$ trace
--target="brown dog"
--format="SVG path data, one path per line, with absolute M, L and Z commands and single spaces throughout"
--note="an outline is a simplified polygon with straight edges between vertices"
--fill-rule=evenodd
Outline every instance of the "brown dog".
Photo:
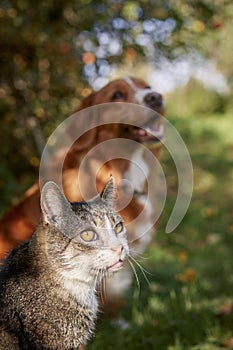
M 136 141 L 142 143 L 152 136 L 140 132 L 140 127 L 134 127 L 124 124 L 107 124 L 98 126 L 84 134 L 73 145 L 66 156 L 63 166 L 63 190 L 66 196 L 69 201 L 79 201 L 83 199 L 80 190 L 77 186 L 77 171 L 83 158 L 94 146 L 98 145 L 102 142 L 116 138 L 124 138 Z M 35 183 L 25 194 L 20 201 L 7 212 L 0 222 L 0 259 L 2 259 L 11 248 L 26 240 L 30 237 L 38 223 L 41 214 L 40 210 L 39 201 L 40 194 L 39 185 Z M 99 165 L 98 162 L 102 162 L 99 170 L 95 176 L 97 190 L 100 190 L 108 180 L 111 173 L 118 184 L 124 177 L 133 183 L 134 188 L 134 192 L 133 196 L 126 207 L 122 209 L 121 214 L 127 224 L 136 218 L 142 211 L 144 207 L 143 200 L 147 191 L 145 184 L 139 181 L 135 172 L 130 167 L 130 160 L 117 158 L 119 159 L 106 160 L 106 149 L 103 153 L 100 149 L 99 154 L 99 159 L 91 158 L 86 167 L 82 185 L 88 187 L 93 178 L 93 174 Z M 142 81 L 136 78 L 126 78 L 113 81 L 100 90 L 92 93 L 82 100 L 81 104 L 76 108 L 74 112 L 79 112 L 90 106 L 94 106 L 109 102 L 126 102 L 145 106 L 161 114 L 164 112 L 163 105 L 163 98 L 159 93 L 155 92 Z M 129 283 L 129 278 L 127 274 L 126 279 L 126 283 L 121 283 L 123 278 L 119 275 L 116 282 L 108 286 L 109 292 L 109 296 L 121 294 Z M 140 234 L 140 229 L 149 220 L 150 208 L 145 208 L 145 214 L 140 220 L 140 224 L 135 228 L 129 228 L 129 236 L 131 241 L 136 240 Z M 160 153 L 161 147 L 160 139 L 154 137 L 151 151 L 158 158 Z M 144 247 L 153 235 L 153 228 L 147 235 L 146 239 L 138 239 L 137 243 L 139 250 L 143 251 Z M 143 155 L 139 152 L 136 156 L 135 162 L 139 162 L 143 168 L 146 163 L 146 159 L 143 160 Z M 149 169 L 149 172 L 153 173 L 153 169 Z M 132 153 L 132 158 L 136 155 Z

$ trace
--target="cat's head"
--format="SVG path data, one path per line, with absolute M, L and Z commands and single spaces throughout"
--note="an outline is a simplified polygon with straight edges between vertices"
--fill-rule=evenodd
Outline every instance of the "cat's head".
M 50 261 L 65 278 L 67 278 L 87 281 L 100 278 L 107 273 L 116 271 L 120 269 L 129 252 L 127 241 L 126 230 L 122 219 L 114 209 L 114 196 L 115 188 L 112 176 L 109 181 L 100 194 L 88 202 L 74 203 L 69 203 L 57 185 L 53 182 L 47 182 L 44 186 L 41 193 L 41 204 L 44 226 L 47 227 L 46 232 L 46 252 Z

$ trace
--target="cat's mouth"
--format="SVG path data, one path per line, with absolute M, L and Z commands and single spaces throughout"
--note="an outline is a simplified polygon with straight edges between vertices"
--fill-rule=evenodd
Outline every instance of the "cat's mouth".
M 112 265 L 108 267 L 108 271 L 115 272 L 113 271 L 117 271 L 122 268 L 123 264 L 123 260 L 119 259 L 117 262 Z

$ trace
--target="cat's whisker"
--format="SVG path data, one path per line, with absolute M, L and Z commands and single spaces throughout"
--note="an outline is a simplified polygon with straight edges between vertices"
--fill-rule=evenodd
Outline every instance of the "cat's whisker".
M 106 297 L 106 278 L 104 278 L 103 281 L 103 294 L 105 300 Z
M 146 274 L 148 274 L 153 275 L 143 267 L 142 267 L 140 263 L 136 261 L 137 260 L 132 257 L 133 256 L 128 257 L 133 260 L 133 261 L 139 268 L 143 275 L 145 279 L 149 286 L 150 284 L 150 282 Z
M 148 260 L 148 257 L 147 257 L 141 253 L 136 249 L 131 246 L 129 247 L 130 255 L 136 257 L 141 260 Z
M 103 304 L 105 299 L 106 293 L 106 280 L 104 276 L 101 281 L 101 285 L 99 289 L 100 291 L 100 298 Z M 106 275 L 105 274 L 104 271 L 100 271 L 102 272 L 102 276 Z
M 95 290 L 95 292 L 96 292 L 98 285 L 98 283 L 100 279 L 99 272 L 98 272 L 94 280 L 91 285 L 91 288 Z
M 153 273 L 152 273 L 144 268 L 131 254 L 130 257 L 140 268 L 141 269 L 146 273 L 152 276 L 153 276 Z
M 140 285 L 139 278 L 138 278 L 136 270 L 133 264 L 134 263 L 130 261 L 130 256 L 128 260 L 128 261 L 131 267 L 136 279 L 139 290 L 140 290 Z
M 106 296 L 106 272 L 104 272 L 103 275 L 104 276 L 102 280 L 103 285 L 101 286 L 103 286 L 102 290 L 104 299 Z
M 102 279 L 101 284 L 98 289 L 99 294 L 99 298 L 103 304 L 103 299 L 104 301 L 103 296 L 103 281 Z

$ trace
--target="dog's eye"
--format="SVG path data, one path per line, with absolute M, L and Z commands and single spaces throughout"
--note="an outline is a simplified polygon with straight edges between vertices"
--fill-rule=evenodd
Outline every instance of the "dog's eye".
M 116 100 L 123 99 L 124 98 L 124 94 L 120 91 L 117 91 L 113 94 L 112 99 L 112 100 Z
M 89 242 L 94 241 L 98 239 L 98 237 L 96 233 L 97 232 L 95 232 L 91 230 L 86 230 L 84 231 L 80 234 L 80 235 L 83 240 L 87 242 Z
M 118 222 L 120 223 L 116 224 L 115 229 L 115 233 L 119 234 L 120 233 L 122 232 L 124 227 L 122 222 Z

